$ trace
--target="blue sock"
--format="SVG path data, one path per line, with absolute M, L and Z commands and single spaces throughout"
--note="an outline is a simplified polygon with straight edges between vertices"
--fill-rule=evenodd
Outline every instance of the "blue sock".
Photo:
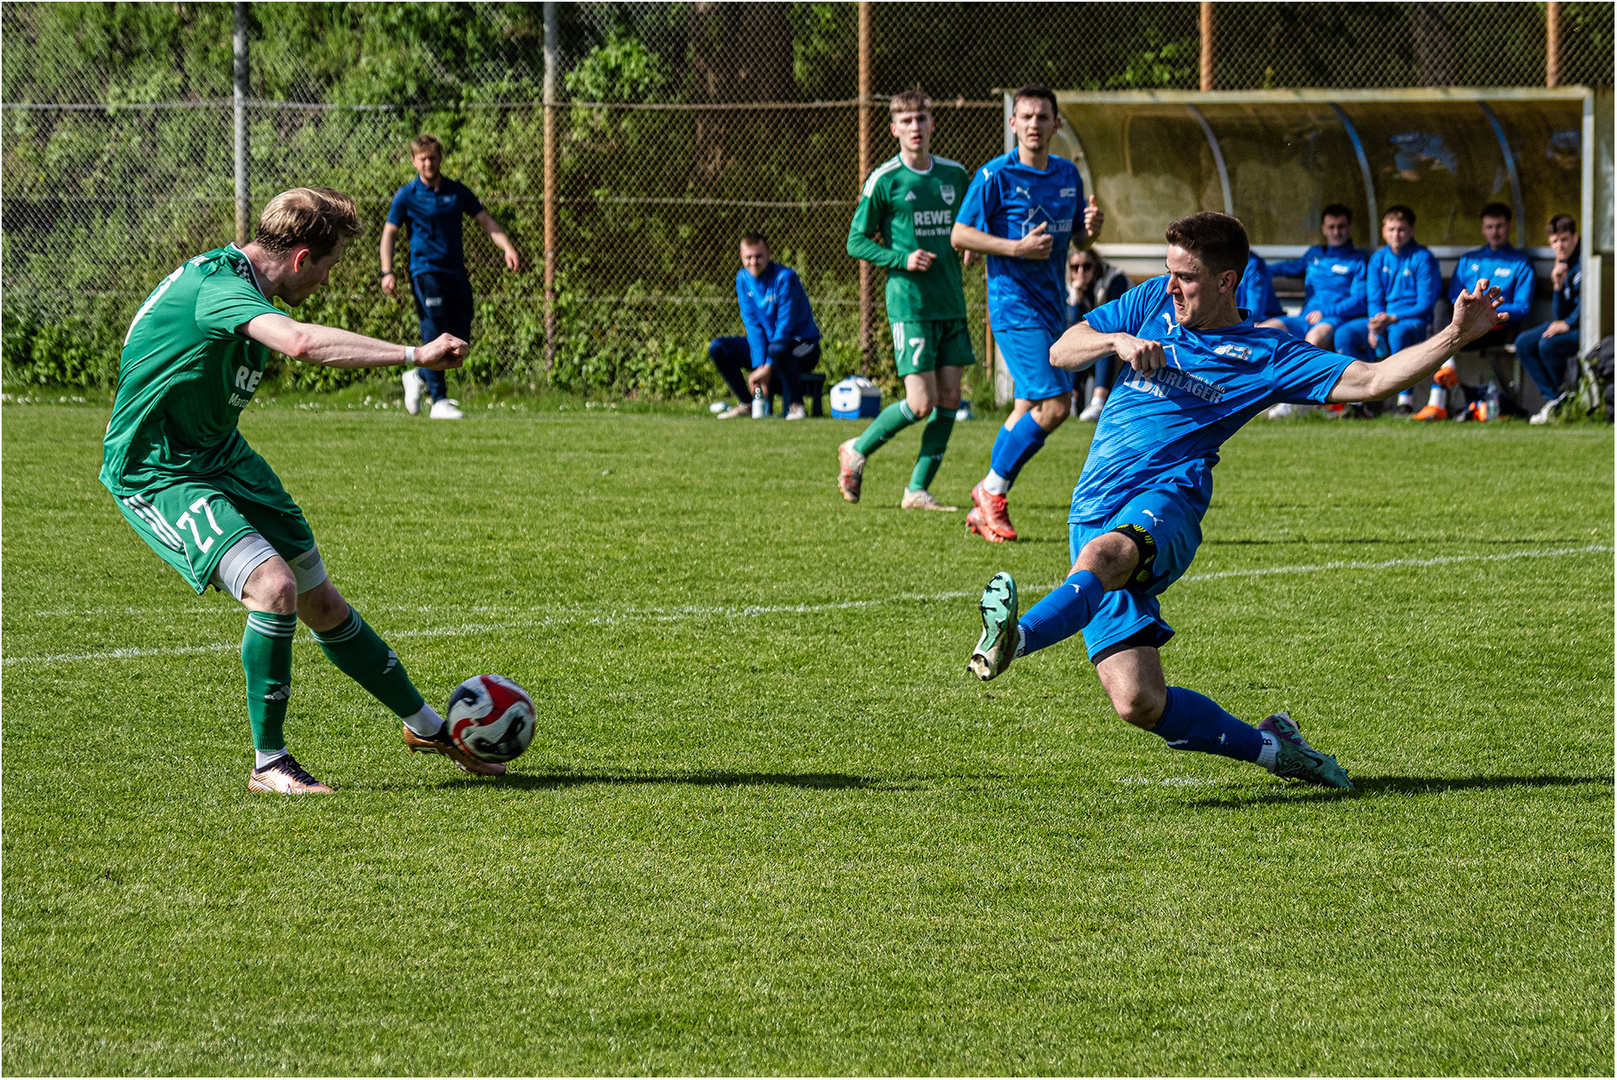
M 1166 703 L 1161 717 L 1152 732 L 1164 738 L 1172 749 L 1210 753 L 1250 762 L 1256 762 L 1263 747 L 1263 736 L 1258 730 L 1226 712 L 1213 700 L 1193 691 L 1178 687 L 1168 687 Z
M 1079 633 L 1090 621 L 1104 594 L 1104 589 L 1099 578 L 1091 572 L 1080 571 L 1070 576 L 1025 613 L 1020 620 L 1021 640 L 1018 656 L 1042 649 Z
M 997 436 L 991 458 L 991 469 L 1008 483 L 1014 482 L 1022 466 L 1043 446 L 1047 434 L 1029 412 L 1024 414 L 1010 430 L 1001 428 L 1001 435 Z

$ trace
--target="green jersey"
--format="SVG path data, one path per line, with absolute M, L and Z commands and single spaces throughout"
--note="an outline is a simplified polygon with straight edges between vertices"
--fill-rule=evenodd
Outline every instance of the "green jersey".
M 116 496 L 136 495 L 179 479 L 219 475 L 256 456 L 237 429 L 240 413 L 249 405 L 263 373 L 269 349 L 244 336 L 244 325 L 261 314 L 281 313 L 260 291 L 249 258 L 232 244 L 192 258 L 162 281 L 139 308 L 130 326 L 121 355 L 118 387 L 105 439 L 100 481 Z
M 966 318 L 959 257 L 949 242 L 957 206 L 969 186 L 970 175 L 959 163 L 933 154 L 929 171 L 922 173 L 909 169 L 898 155 L 879 166 L 869 175 L 851 225 L 847 245 L 848 254 L 887 269 L 886 302 L 889 322 L 913 322 Z M 905 270 L 908 253 L 918 249 L 930 251 L 937 257 L 927 271 Z M 879 234 L 883 242 L 870 239 Z

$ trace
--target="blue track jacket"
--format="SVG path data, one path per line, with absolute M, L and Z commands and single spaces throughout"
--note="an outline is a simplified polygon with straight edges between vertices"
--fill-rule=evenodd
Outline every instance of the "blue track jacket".
M 1319 310 L 1324 320 L 1335 325 L 1366 314 L 1366 295 L 1367 253 L 1349 244 L 1336 247 L 1312 245 L 1302 258 L 1277 262 L 1270 268 L 1273 276 L 1304 278 L 1305 290 L 1302 315 Z
M 1460 258 L 1450 284 L 1448 298 L 1452 303 L 1463 289 L 1472 289 L 1478 280 L 1485 278 L 1504 295 L 1499 310 L 1511 316 L 1507 326 L 1519 329 L 1525 328 L 1533 293 L 1535 274 L 1531 261 L 1527 254 L 1507 244 L 1496 251 L 1485 247 L 1467 253 Z
M 766 351 L 770 343 L 795 339 L 819 341 L 821 333 L 813 317 L 808 299 L 798 276 L 793 269 L 772 261 L 762 277 L 756 279 L 744 268 L 736 273 L 736 292 L 749 345 L 753 369 L 769 363 Z
M 1416 242 L 1411 242 L 1402 253 L 1396 253 L 1389 245 L 1378 249 L 1370 258 L 1368 272 L 1368 314 L 1372 316 L 1382 313 L 1390 314 L 1402 321 L 1431 322 L 1434 306 L 1442 289 L 1442 279 L 1437 260 L 1426 247 Z

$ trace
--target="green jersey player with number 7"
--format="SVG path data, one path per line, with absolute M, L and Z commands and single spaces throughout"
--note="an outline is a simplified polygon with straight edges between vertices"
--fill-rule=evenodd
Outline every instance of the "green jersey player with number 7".
M 468 344 L 446 333 L 417 349 L 292 319 L 271 303 L 277 296 L 295 308 L 322 286 L 361 227 L 352 198 L 324 187 L 285 191 L 265 205 L 254 240 L 197 255 L 170 274 L 140 306 L 126 336 L 100 476 L 132 528 L 200 594 L 210 585 L 233 595 L 248 611 L 241 652 L 256 759 L 247 784 L 251 791 L 296 794 L 332 792 L 303 769 L 287 750 L 282 731 L 290 694 L 292 639 L 300 617 L 330 660 L 404 721 L 403 740 L 412 751 L 443 754 L 470 773 L 499 774 L 506 769 L 470 757 L 447 740 L 442 719 L 413 686 L 397 656 L 342 597 L 328 578 L 309 525 L 274 473 L 238 432 L 239 415 L 253 400 L 270 348 L 297 360 L 341 369 L 415 365 L 440 370 L 462 366 Z
M 847 253 L 888 271 L 885 299 L 892 330 L 897 371 L 904 378 L 905 398 L 884 409 L 859 437 L 839 445 L 839 488 L 847 502 L 859 502 L 866 458 L 908 426 L 924 421 L 919 456 L 901 503 L 904 509 L 955 510 L 940 503 L 928 490 L 940 467 L 960 403 L 962 369 L 976 362 L 968 328 L 961 279 L 961 259 L 950 242 L 956 207 L 970 183 L 970 175 L 959 163 L 930 154 L 930 140 L 934 125 L 930 99 L 917 88 L 897 94 L 890 100 L 891 132 L 899 143 L 900 153 L 874 170 L 866 183 L 848 234 Z

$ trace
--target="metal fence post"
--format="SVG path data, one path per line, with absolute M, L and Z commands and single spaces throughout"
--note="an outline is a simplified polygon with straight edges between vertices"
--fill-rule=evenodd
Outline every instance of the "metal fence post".
M 248 143 L 246 105 L 249 87 L 248 44 L 248 0 L 234 0 L 233 48 L 234 60 L 234 176 L 235 236 L 238 245 L 247 243 L 251 236 Z
M 1561 85 L 1560 62 L 1561 0 L 1548 0 L 1545 6 L 1546 38 L 1546 53 L 1545 60 L 1546 86 L 1551 89 Z
M 871 5 L 869 0 L 860 0 L 858 7 L 858 176 L 855 185 L 862 185 L 871 168 L 870 156 L 871 56 Z M 869 376 L 876 368 L 872 331 L 872 265 L 862 259 L 859 263 L 859 300 L 860 322 L 859 343 L 862 372 Z
M 1215 84 L 1214 70 L 1215 52 L 1215 37 L 1213 4 L 1212 0 L 1201 0 L 1200 7 L 1200 90 L 1205 93 L 1213 91 Z
M 557 256 L 556 167 L 556 117 L 555 90 L 557 59 L 557 20 L 555 0 L 546 0 L 544 7 L 544 69 L 543 84 L 544 106 L 543 141 L 544 277 L 545 370 L 550 371 L 554 363 L 556 330 L 556 303 L 555 276 Z

